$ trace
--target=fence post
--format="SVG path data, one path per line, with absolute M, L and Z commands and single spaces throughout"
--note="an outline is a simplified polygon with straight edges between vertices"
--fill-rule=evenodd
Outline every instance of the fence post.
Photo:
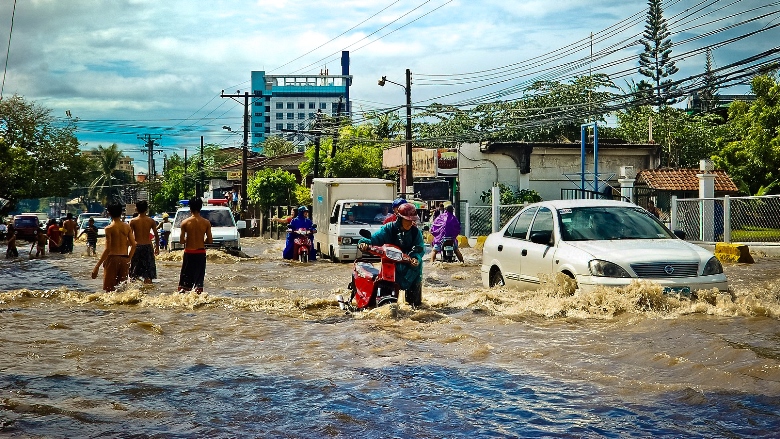
M 677 227 L 678 204 L 678 197 L 673 195 L 671 198 L 671 202 L 670 223 L 670 229 L 674 231 Z
M 724 224 L 723 237 L 724 242 L 731 243 L 731 219 L 730 196 L 725 194 L 724 199 L 724 207 L 723 212 L 724 216 L 723 220 Z
M 497 186 L 492 186 L 491 190 L 492 224 L 492 232 L 494 233 L 498 231 L 500 227 L 500 188 Z
M 464 233 L 466 237 L 467 238 L 471 237 L 470 218 L 470 211 L 469 207 L 470 207 L 468 202 L 466 202 L 465 205 L 464 229 Z

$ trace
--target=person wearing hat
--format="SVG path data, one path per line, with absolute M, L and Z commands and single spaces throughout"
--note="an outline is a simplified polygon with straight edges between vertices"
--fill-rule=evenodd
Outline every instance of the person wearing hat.
M 383 222 L 383 224 L 393 223 L 397 220 L 398 216 L 397 217 L 399 207 L 404 204 L 407 204 L 407 200 L 401 197 L 394 199 L 392 204 L 393 212 L 392 214 L 387 216 Z
M 411 264 L 401 263 L 396 264 L 396 281 L 401 289 L 405 291 L 406 303 L 418 308 L 421 304 L 421 297 L 424 244 L 422 234 L 415 224 L 419 219 L 416 209 L 413 204 L 405 203 L 398 206 L 396 216 L 396 221 L 385 224 L 369 238 L 361 238 L 358 244 L 358 249 L 364 251 L 368 245 L 380 246 L 386 244 L 394 244 L 413 259 Z
M 168 240 L 171 232 L 172 224 L 169 220 L 169 214 L 166 212 L 162 214 L 162 221 L 157 225 L 157 229 L 160 230 L 159 248 L 167 250 L 168 248 Z
M 316 233 L 316 229 L 311 219 L 309 219 L 309 212 L 307 206 L 300 206 L 297 211 L 298 213 L 296 217 L 290 221 L 289 229 L 291 230 L 287 235 L 285 247 L 283 251 L 283 259 L 292 260 L 294 248 L 295 230 L 302 229 L 306 229 Z M 309 261 L 316 261 L 316 253 L 314 250 L 313 239 L 310 241 L 312 242 L 309 254 Z

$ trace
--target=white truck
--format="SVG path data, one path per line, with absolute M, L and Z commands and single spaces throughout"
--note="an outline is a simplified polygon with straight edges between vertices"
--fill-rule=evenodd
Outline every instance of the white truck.
M 375 178 L 318 178 L 313 180 L 312 191 L 313 206 L 312 211 L 312 219 L 319 231 L 314 235 L 316 251 L 323 256 L 328 257 L 335 262 L 353 260 L 358 257 L 357 243 L 360 238 L 359 231 L 363 228 L 372 232 L 380 228 L 385 217 L 392 213 L 392 202 L 398 192 L 393 181 Z

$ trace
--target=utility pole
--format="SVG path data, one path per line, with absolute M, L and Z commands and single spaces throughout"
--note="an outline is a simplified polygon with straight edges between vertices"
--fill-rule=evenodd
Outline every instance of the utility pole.
M 198 177 L 196 185 L 196 196 L 201 197 L 205 191 L 203 178 L 204 150 L 204 138 L 205 137 L 201 136 L 200 149 L 200 158 L 198 164 Z
M 337 143 L 339 136 L 340 125 L 342 105 L 343 96 L 339 96 L 339 102 L 337 112 L 336 125 L 333 136 L 330 157 L 332 159 L 334 158 L 337 148 Z
M 247 205 L 247 171 L 248 149 L 249 112 L 249 93 L 245 91 L 242 96 L 239 91 L 234 95 L 225 95 L 222 89 L 221 98 L 237 98 L 244 97 L 243 135 L 242 156 L 242 169 L 241 192 L 241 209 L 242 217 L 246 215 Z
M 137 136 L 138 139 L 144 141 L 145 146 L 147 155 L 148 163 L 148 180 L 153 180 L 156 174 L 155 167 L 155 162 L 153 154 L 160 151 L 158 150 L 154 150 L 154 146 L 159 146 L 157 140 L 161 139 L 162 135 L 156 135 L 146 134 L 142 136 Z
M 406 68 L 406 85 L 405 89 L 406 97 L 406 186 L 404 189 L 407 193 L 413 193 L 413 180 L 412 157 L 413 153 L 412 146 L 412 118 L 411 114 L 412 110 L 411 103 L 411 70 Z
M 184 152 L 184 169 L 183 188 L 184 197 L 188 199 L 187 190 L 187 150 L 185 147 Z

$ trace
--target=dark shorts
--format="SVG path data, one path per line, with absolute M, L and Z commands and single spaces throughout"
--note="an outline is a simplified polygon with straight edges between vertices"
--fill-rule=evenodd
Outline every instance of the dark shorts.
M 178 288 L 179 292 L 184 292 L 194 290 L 198 293 L 202 292 L 204 283 L 206 263 L 206 254 L 205 249 L 200 249 L 194 250 L 184 249 L 183 259 Z
M 73 235 L 63 235 L 62 238 L 62 244 L 60 248 L 61 252 L 64 253 L 72 253 L 73 249 L 73 243 L 74 239 Z
M 133 279 L 156 279 L 157 277 L 154 250 L 152 244 L 140 244 L 142 245 L 137 245 L 131 261 L 129 276 Z

